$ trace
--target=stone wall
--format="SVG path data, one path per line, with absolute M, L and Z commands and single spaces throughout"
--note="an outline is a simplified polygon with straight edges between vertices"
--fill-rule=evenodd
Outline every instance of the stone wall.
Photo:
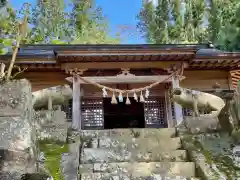
M 36 135 L 34 127 L 33 129 L 34 123 L 32 120 L 32 97 L 31 86 L 28 81 L 23 79 L 9 82 L 0 85 L 0 180 L 16 180 L 20 179 L 20 176 L 27 173 L 32 173 L 36 171 L 36 156 L 36 147 L 35 149 Z
M 224 180 L 231 180 L 240 179 L 240 167 L 236 158 L 233 153 L 233 149 L 236 145 L 230 137 L 226 134 L 212 133 L 214 134 L 201 134 L 188 136 L 184 136 L 182 140 L 184 148 L 187 149 L 192 160 L 192 161 L 196 163 L 197 171 L 199 176 L 203 178 L 203 180 L 217 180 L 215 179 Z
M 37 135 L 37 139 L 41 140 L 46 139 L 52 139 L 58 141 L 65 142 L 67 138 L 68 125 L 69 125 L 66 119 L 66 113 L 58 109 L 59 110 L 47 111 L 49 110 L 35 111 L 34 114 L 33 118 L 36 122 Z
M 209 117 L 206 118 L 202 117 L 199 119 L 192 117 L 187 117 L 182 125 L 178 127 L 178 132 L 181 138 L 182 142 L 183 148 L 187 150 L 188 154 L 191 159 L 196 165 L 198 176 L 205 180 L 217 180 L 215 179 L 224 180 L 231 180 L 240 179 L 240 167 L 238 163 L 236 158 L 233 153 L 233 148 L 238 145 L 229 133 L 225 131 L 221 131 L 219 128 L 217 119 L 212 119 Z
M 65 179 L 66 170 L 62 171 L 62 165 L 72 163 L 72 160 L 64 158 L 68 154 L 71 148 L 71 144 L 69 144 L 68 137 L 68 130 L 69 124 L 66 119 L 66 113 L 62 111 L 58 108 L 53 108 L 57 110 L 53 110 L 52 111 L 46 110 L 34 111 L 33 119 L 36 121 L 35 125 L 37 133 L 37 145 L 38 149 L 39 159 L 38 165 L 46 172 L 54 178 L 54 180 L 61 180 Z M 66 159 L 65 163 L 60 160 Z M 68 167 L 64 168 L 65 169 Z

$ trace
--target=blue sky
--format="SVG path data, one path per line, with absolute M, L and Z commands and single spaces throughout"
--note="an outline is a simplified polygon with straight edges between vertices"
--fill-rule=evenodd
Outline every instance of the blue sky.
M 95 0 L 96 4 L 102 7 L 104 15 L 107 16 L 108 21 L 111 32 L 113 34 L 120 31 L 121 32 L 123 37 L 122 42 L 124 44 L 133 44 L 144 43 L 144 39 L 139 36 L 141 35 L 137 32 L 136 27 L 137 21 L 136 16 L 140 10 L 140 9 L 142 5 L 142 1 L 140 0 Z M 10 0 L 10 2 L 15 8 L 19 8 L 25 2 L 29 2 L 32 4 L 36 1 L 34 0 Z M 126 33 L 125 28 L 126 26 L 128 30 Z

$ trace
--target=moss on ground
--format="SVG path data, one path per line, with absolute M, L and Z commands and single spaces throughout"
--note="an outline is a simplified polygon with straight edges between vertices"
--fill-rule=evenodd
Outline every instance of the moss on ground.
M 68 152 L 68 146 L 66 143 L 59 141 L 58 141 L 51 139 L 46 139 L 44 140 L 39 140 L 38 143 L 38 147 L 41 152 L 44 152 L 45 158 L 44 166 L 50 173 L 54 179 L 59 180 L 64 180 L 63 175 L 61 171 L 61 159 L 62 153 L 64 153 Z

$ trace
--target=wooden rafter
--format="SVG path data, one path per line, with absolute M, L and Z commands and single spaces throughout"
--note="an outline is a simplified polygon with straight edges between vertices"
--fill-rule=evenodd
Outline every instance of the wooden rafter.
M 240 70 L 233 70 L 235 71 L 230 71 L 231 79 L 233 88 L 236 89 L 238 85 L 238 83 L 240 80 Z
M 83 69 L 99 69 L 97 70 L 104 69 L 112 69 L 129 68 L 133 69 L 154 68 L 163 68 L 161 69 L 169 68 L 171 65 L 176 64 L 180 64 L 181 62 L 174 61 L 168 62 L 164 61 L 166 62 L 101 62 L 95 63 L 97 62 L 79 63 L 68 63 L 62 64 L 62 68 L 63 70 L 70 69 L 78 68 Z

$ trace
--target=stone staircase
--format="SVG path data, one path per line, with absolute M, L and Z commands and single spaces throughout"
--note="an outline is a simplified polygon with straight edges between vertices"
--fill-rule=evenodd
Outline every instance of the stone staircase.
M 79 161 L 80 165 L 78 169 L 79 177 L 78 179 L 85 180 L 200 180 L 194 176 L 196 176 L 195 171 L 195 164 L 188 161 L 186 151 L 181 148 L 181 141 L 179 137 L 176 137 L 176 132 L 175 128 L 166 128 L 162 129 L 125 129 L 103 130 L 84 130 L 81 134 L 82 143 Z

